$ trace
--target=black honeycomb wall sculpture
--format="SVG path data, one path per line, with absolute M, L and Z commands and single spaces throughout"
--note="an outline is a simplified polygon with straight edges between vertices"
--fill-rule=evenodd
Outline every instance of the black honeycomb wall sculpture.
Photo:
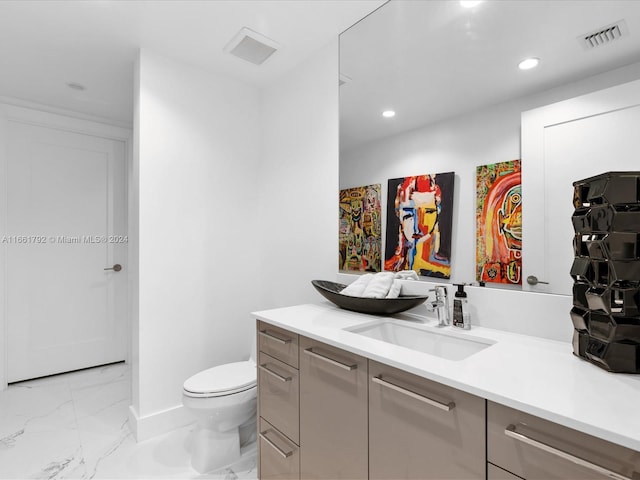
M 640 172 L 609 172 L 597 176 L 574 182 L 574 211 L 572 221 L 575 233 L 574 240 L 575 257 L 571 270 L 574 281 L 573 292 L 573 307 L 570 314 L 574 326 L 573 353 L 611 372 L 628 373 L 640 373 Z

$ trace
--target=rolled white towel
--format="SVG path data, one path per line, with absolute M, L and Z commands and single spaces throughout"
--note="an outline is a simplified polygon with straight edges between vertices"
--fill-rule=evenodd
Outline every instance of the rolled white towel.
M 403 285 L 403 281 L 407 280 L 412 281 L 414 280 L 418 282 L 419 278 L 416 272 L 412 270 L 407 270 L 403 271 L 396 272 L 395 277 L 396 280 L 400 286 L 400 291 L 397 296 L 404 295 L 408 295 L 405 289 L 405 285 Z
M 411 270 L 396 272 L 381 272 L 374 274 L 368 273 L 359 277 L 353 282 L 342 290 L 341 294 L 357 297 L 372 298 L 395 298 L 400 295 L 402 288 L 402 284 L 401 280 L 418 280 L 418 276 L 416 272 Z
M 386 298 L 397 298 L 400 294 L 402 287 L 401 283 L 399 279 L 394 279 L 387 295 Z
M 388 294 L 393 282 L 395 276 L 393 272 L 381 272 L 374 275 L 367 285 L 362 295 L 364 298 L 385 298 Z
M 404 271 L 400 271 L 395 273 L 395 277 L 396 279 L 409 280 L 418 280 L 419 278 L 417 274 L 414 270 L 406 270 Z
M 343 289 L 340 293 L 346 295 L 357 297 L 362 297 L 366 287 L 371 280 L 374 276 L 373 274 L 369 273 L 361 276 L 349 285 Z

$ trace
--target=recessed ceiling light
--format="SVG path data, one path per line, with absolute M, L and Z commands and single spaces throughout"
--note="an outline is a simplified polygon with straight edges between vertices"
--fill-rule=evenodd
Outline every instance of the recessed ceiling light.
M 392 110 L 386 110 L 382 112 L 382 116 L 386 118 L 391 118 L 395 116 L 396 114 L 396 112 Z
M 540 59 L 536 57 L 532 57 L 523 60 L 518 64 L 518 68 L 522 70 L 528 70 L 537 67 L 540 61 Z
M 74 82 L 68 82 L 66 85 L 71 89 L 78 91 L 82 91 L 86 90 L 86 87 L 84 85 Z
M 482 3 L 482 0 L 461 0 L 460 3 L 461 6 L 465 8 L 472 8 L 476 6 L 481 3 Z

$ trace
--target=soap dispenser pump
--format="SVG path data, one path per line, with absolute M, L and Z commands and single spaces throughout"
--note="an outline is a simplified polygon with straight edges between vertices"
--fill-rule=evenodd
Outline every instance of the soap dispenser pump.
M 454 296 L 453 309 L 453 326 L 466 329 L 470 329 L 470 316 L 468 304 L 467 295 L 464 289 L 465 284 L 455 284 L 458 288 Z

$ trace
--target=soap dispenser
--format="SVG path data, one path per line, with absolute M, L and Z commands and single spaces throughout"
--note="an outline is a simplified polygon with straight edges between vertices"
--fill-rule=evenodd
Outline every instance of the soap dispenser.
M 458 288 L 454 296 L 453 309 L 453 326 L 465 329 L 470 329 L 470 316 L 467 295 L 464 289 L 464 284 L 455 284 Z

